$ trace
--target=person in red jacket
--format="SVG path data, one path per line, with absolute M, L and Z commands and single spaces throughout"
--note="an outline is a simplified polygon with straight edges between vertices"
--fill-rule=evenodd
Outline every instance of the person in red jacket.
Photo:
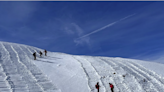
M 114 87 L 113 84 L 109 83 L 111 90 L 111 92 L 115 92 L 113 91 Z
M 99 86 L 100 88 L 99 83 L 98 81 L 97 84 L 95 86 L 98 91 L 99 92 Z

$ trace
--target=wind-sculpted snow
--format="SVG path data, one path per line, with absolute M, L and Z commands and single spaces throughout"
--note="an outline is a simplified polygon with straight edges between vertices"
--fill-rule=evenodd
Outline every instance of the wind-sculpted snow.
M 146 68 L 138 63 L 137 64 L 137 60 L 129 59 L 118 58 L 104 57 L 82 56 L 72 55 L 61 53 L 56 53 L 48 51 L 47 56 L 45 56 L 43 50 L 35 47 L 24 45 L 4 42 L 0 42 L 0 92 L 97 92 L 95 86 L 98 81 L 100 85 L 100 92 L 111 92 L 109 85 L 111 82 L 114 86 L 114 92 L 164 92 L 164 78 L 153 71 Z M 37 51 L 37 58 L 35 61 L 32 54 Z M 40 58 L 39 52 L 42 50 L 43 54 Z M 145 63 L 148 64 L 150 63 Z

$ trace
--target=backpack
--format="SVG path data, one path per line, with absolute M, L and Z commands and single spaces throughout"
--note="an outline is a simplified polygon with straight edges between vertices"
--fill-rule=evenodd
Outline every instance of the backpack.
M 99 86 L 97 85 L 94 86 L 98 89 L 99 89 Z
M 114 87 L 111 83 L 110 86 L 111 88 L 115 88 Z

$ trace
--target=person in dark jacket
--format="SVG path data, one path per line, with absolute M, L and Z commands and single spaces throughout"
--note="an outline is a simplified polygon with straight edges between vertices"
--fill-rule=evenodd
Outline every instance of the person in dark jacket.
M 98 91 L 99 92 L 99 87 L 100 89 L 99 82 L 97 82 L 97 84 L 95 86 Z
M 111 92 L 115 92 L 113 91 L 114 87 L 113 84 L 109 83 L 111 90 Z
M 45 49 L 44 53 L 45 51 L 45 56 L 47 56 L 47 51 Z
M 34 60 L 36 60 L 36 52 L 34 52 L 33 55 L 34 56 Z
M 39 54 L 40 52 L 40 58 L 42 56 L 42 52 L 40 50 Z

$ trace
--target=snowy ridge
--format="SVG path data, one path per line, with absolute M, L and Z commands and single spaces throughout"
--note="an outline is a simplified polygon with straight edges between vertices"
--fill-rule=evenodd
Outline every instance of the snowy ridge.
M 98 81 L 100 85 L 100 92 L 111 92 L 109 85 L 111 82 L 114 86 L 114 92 L 164 92 L 164 77 L 151 70 L 151 68 L 147 68 L 137 62 L 146 62 L 142 61 L 129 59 L 106 57 L 81 56 L 76 55 L 72 55 L 61 53 L 48 52 L 49 55 L 40 57 L 39 52 L 44 50 L 35 47 L 24 45 L 12 43 L 4 42 L 0 42 L 0 92 L 97 92 L 97 88 L 96 90 L 95 85 Z M 37 52 L 37 60 L 32 60 L 35 58 L 31 55 L 35 52 Z M 152 63 L 147 61 L 147 66 Z M 158 66 L 155 67 L 158 68 Z

